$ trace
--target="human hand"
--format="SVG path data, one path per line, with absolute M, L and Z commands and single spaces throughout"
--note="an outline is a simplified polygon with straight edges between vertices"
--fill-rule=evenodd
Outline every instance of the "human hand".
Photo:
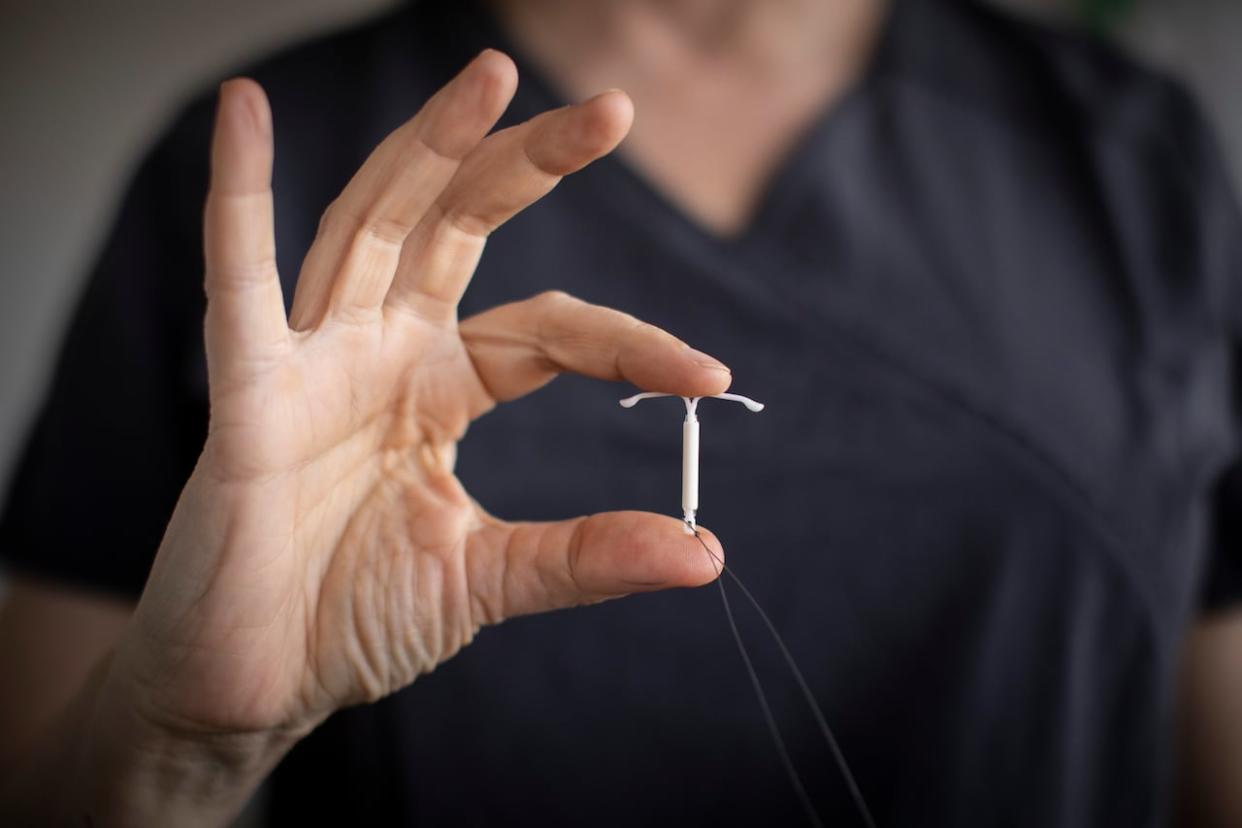
M 470 423 L 498 404 L 534 391 L 563 370 L 687 396 L 718 393 L 730 384 L 727 369 L 666 333 L 624 314 L 551 292 L 457 322 L 457 306 L 491 231 L 577 170 L 616 147 L 633 119 L 629 98 L 615 90 L 487 136 L 514 92 L 517 72 L 506 56 L 485 51 L 377 148 L 326 213 L 300 275 L 288 321 L 274 262 L 271 120 L 265 97 L 255 82 L 235 79 L 221 89 L 205 223 L 210 429 L 205 448 L 177 507 L 128 633 L 113 659 L 110 680 L 145 724 L 186 737 L 216 740 L 249 734 L 304 733 L 341 706 L 374 700 L 407 685 L 467 645 L 483 624 L 646 590 L 703 584 L 717 576 L 716 566 L 675 518 L 635 512 L 602 514 L 555 523 L 512 523 L 495 519 L 473 501 L 453 473 L 456 446 Z

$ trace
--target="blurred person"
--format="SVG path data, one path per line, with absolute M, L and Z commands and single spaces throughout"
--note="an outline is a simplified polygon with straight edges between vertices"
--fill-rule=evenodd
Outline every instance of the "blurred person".
M 762 417 L 712 416 L 704 462 L 704 515 L 788 637 L 881 825 L 1159 825 L 1174 813 L 1174 718 L 1183 721 L 1185 814 L 1206 824 L 1242 824 L 1242 620 L 1235 354 L 1242 233 L 1220 158 L 1193 102 L 1175 85 L 1089 38 L 1023 22 L 966 0 L 425 2 L 264 61 L 182 111 L 136 172 L 65 342 L 50 395 L 20 464 L 0 530 L 0 551 L 14 581 L 0 616 L 0 811 L 10 823 L 226 824 L 270 773 L 272 823 L 710 825 L 799 824 L 802 820 L 709 591 L 659 593 L 495 625 L 514 616 L 713 580 L 717 567 L 675 519 L 614 508 L 669 509 L 680 436 L 662 412 L 618 414 L 612 386 L 550 378 L 568 372 L 691 396 L 728 388 L 727 359 L 740 389 L 771 404 Z M 792 754 L 820 816 L 847 825 L 858 818 L 808 715 L 784 692 L 773 697 Z

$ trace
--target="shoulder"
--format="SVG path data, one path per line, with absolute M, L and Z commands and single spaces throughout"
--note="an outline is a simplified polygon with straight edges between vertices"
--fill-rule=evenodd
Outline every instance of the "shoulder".
M 1239 270 L 1242 266 L 1242 222 L 1228 167 L 1197 101 L 1179 82 L 1129 55 L 1123 48 L 1080 30 L 1029 20 L 974 0 L 899 0 L 902 16 L 893 31 L 891 87 L 914 117 L 921 136 L 939 152 L 959 152 L 963 134 L 982 145 L 992 166 L 971 158 L 980 175 L 1000 178 L 1031 200 L 1024 208 L 1029 212 L 1061 204 L 1085 227 L 1094 223 L 1094 237 L 1133 283 L 1135 294 L 1150 297 L 1150 315 L 1164 321 L 1179 307 L 1220 319 L 1236 313 Z
M 1162 171 L 1177 176 L 1193 175 L 1203 158 L 1193 156 L 1210 140 L 1210 132 L 1193 96 L 1174 79 L 1128 54 L 1123 47 L 1077 28 L 1030 19 L 974 0 L 908 0 L 907 16 L 901 82 L 925 95 L 1032 138 L 1098 143 L 1132 158 L 1158 162 Z

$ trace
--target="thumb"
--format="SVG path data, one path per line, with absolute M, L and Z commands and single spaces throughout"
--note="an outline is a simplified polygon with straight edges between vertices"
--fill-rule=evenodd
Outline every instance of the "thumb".
M 471 540 L 477 553 L 469 556 L 471 590 L 487 617 L 479 620 L 491 624 L 514 616 L 591 603 L 632 593 L 703 585 L 717 578 L 723 565 L 723 550 L 715 535 L 700 526 L 698 539 L 685 531 L 685 524 L 674 518 L 642 512 L 613 512 L 554 523 L 497 523 L 478 530 Z

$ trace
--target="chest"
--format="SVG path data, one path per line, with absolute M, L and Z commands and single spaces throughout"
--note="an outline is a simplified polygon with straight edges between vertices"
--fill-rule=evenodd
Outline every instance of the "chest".
M 911 149 L 893 136 L 845 119 L 822 136 L 827 151 L 794 159 L 766 200 L 750 234 L 725 244 L 706 235 L 619 165 L 604 165 L 564 184 L 561 192 L 496 235 L 467 300 L 469 311 L 553 287 L 629 311 L 724 359 L 734 369 L 735 389 L 768 403 L 765 413 L 704 412 L 702 520 L 714 530 L 713 513 L 739 525 L 755 514 L 789 528 L 791 542 L 814 533 L 823 509 L 870 492 L 869 504 L 846 509 L 858 532 L 879 531 L 927 503 L 930 492 L 958 491 L 977 506 L 947 520 L 929 517 L 950 538 L 982 513 L 1021 528 L 1051 502 L 1114 534 L 1130 568 L 1167 601 L 1171 618 L 1189 601 L 1203 538 L 1208 485 L 1228 446 L 1227 356 L 1223 344 L 1173 318 L 1155 319 L 1127 286 L 1140 276 L 1120 265 L 1106 228 L 1053 158 L 1008 158 L 990 174 L 962 163 L 960 177 L 905 164 Z M 562 509 L 641 508 L 677 513 L 680 433 L 676 409 L 623 412 L 615 403 L 627 390 L 569 380 L 496 416 L 496 448 L 548 469 Z M 1014 206 L 1001 197 L 1026 181 L 1041 182 L 1040 199 Z M 996 474 L 1033 486 L 1023 498 L 1000 497 Z M 534 487 L 523 490 L 521 507 L 538 509 Z M 1055 174 L 1063 183 L 1049 187 L 1042 174 Z

